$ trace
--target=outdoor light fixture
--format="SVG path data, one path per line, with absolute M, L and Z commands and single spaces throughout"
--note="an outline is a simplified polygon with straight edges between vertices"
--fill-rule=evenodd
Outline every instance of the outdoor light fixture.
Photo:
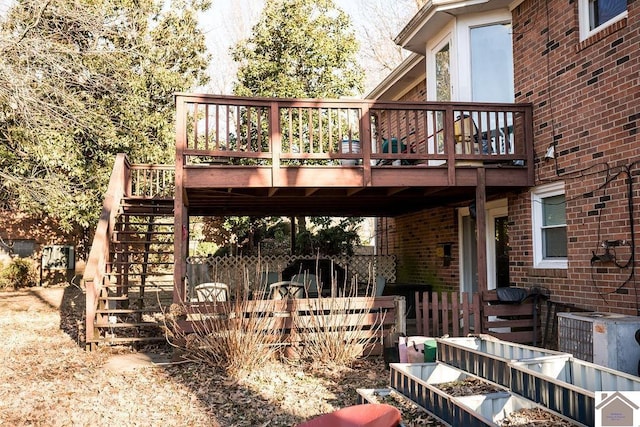
M 548 148 L 545 155 L 545 160 L 555 158 L 555 146 L 554 144 L 550 144 Z

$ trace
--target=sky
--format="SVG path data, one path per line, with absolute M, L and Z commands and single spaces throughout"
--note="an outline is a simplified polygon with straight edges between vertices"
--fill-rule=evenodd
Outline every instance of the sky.
M 214 60 L 210 68 L 211 82 L 205 90 L 212 93 L 221 94 L 231 94 L 232 84 L 237 68 L 229 54 L 229 49 L 240 40 L 249 36 L 253 25 L 257 22 L 265 0 L 213 0 L 211 9 L 201 16 L 200 24 L 207 38 L 207 44 Z M 370 29 L 375 26 L 380 26 L 380 22 L 371 22 L 372 8 L 389 11 L 403 8 L 410 9 L 411 1 L 387 0 L 334 0 L 336 5 L 349 14 L 357 34 L 361 34 L 364 29 Z M 366 92 L 376 86 L 386 74 L 377 72 L 370 73 L 365 84 Z M 398 25 L 396 33 L 393 28 L 391 37 L 395 37 L 403 27 Z M 412 16 L 412 11 L 404 14 L 408 17 Z
M 218 94 L 231 94 L 232 84 L 236 74 L 237 67 L 231 59 L 229 51 L 238 41 L 249 36 L 252 26 L 257 22 L 265 0 L 212 0 L 212 6 L 208 11 L 201 15 L 200 25 L 206 37 L 209 51 L 212 55 L 213 60 L 209 70 L 211 77 L 211 82 L 203 91 Z M 350 15 L 356 34 L 360 36 L 366 31 L 370 31 L 384 27 L 383 23 L 395 20 L 406 21 L 413 13 L 412 7 L 415 8 L 415 0 L 334 0 L 336 5 Z M 377 85 L 386 75 L 388 71 L 373 70 L 374 64 L 367 65 L 363 59 L 364 69 L 368 70 L 365 93 Z M 14 0 L 0 0 L 0 16 L 4 15 Z M 399 33 L 403 25 L 391 28 L 387 38 L 391 39 Z M 380 13 L 390 13 L 388 18 L 383 17 Z

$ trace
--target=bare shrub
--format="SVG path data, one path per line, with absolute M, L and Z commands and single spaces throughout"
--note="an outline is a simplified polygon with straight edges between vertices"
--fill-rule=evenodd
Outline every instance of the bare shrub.
M 171 337 L 167 340 L 175 347 L 182 352 L 185 359 L 202 362 L 222 368 L 231 376 L 238 378 L 245 376 L 276 358 L 282 346 L 283 338 L 283 329 L 270 314 L 274 312 L 274 300 L 249 300 L 246 295 L 242 295 L 232 301 L 193 304 L 189 307 L 185 304 L 172 304 L 167 324 Z M 190 320 L 193 332 L 184 333 L 181 321 Z
M 355 304 L 355 299 L 357 295 L 357 286 L 354 282 L 349 288 L 345 286 L 341 291 L 342 297 L 322 297 L 320 291 L 318 298 L 306 298 L 310 308 L 305 314 L 294 310 L 293 317 L 294 329 L 300 338 L 301 344 L 300 357 L 314 365 L 331 366 L 352 366 L 354 362 L 370 352 L 377 336 L 381 331 L 385 316 L 383 313 L 374 312 L 369 305 Z M 371 288 L 366 288 L 365 297 L 371 297 Z

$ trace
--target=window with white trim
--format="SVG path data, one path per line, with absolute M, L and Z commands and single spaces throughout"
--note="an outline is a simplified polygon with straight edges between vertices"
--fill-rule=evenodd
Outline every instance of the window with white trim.
M 585 39 L 627 16 L 627 0 L 579 0 L 579 12 L 580 34 L 581 41 Z
M 531 192 L 534 257 L 534 268 L 567 268 L 567 236 L 566 213 L 566 202 L 563 181 L 535 188 Z

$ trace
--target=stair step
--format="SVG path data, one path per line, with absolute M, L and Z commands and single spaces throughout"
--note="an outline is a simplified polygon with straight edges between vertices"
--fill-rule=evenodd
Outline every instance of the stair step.
M 87 344 L 99 343 L 108 344 L 123 344 L 141 342 L 158 342 L 166 340 L 164 336 L 160 337 L 117 337 L 103 338 L 88 340 Z
M 113 272 L 109 273 L 109 276 L 117 277 L 126 276 L 148 276 L 167 275 L 171 275 L 174 273 L 165 271 L 161 272 L 155 271 L 157 272 L 149 272 L 149 271 L 145 273 L 137 273 L 131 272 L 123 273 Z M 154 281 L 159 281 L 164 282 L 164 280 L 156 280 Z
M 172 265 L 176 264 L 172 261 L 162 262 L 141 261 L 132 260 L 128 261 L 115 261 L 111 262 L 111 265 L 137 265 L 141 264 L 145 265 Z
M 116 225 L 123 225 L 127 224 L 131 226 L 148 226 L 152 225 L 157 226 L 169 226 L 173 227 L 175 222 L 171 221 L 162 222 L 156 221 L 133 221 L 129 220 L 128 222 L 122 221 L 118 221 L 117 220 Z
M 173 255 L 173 251 L 167 252 L 169 251 L 142 251 L 120 250 L 116 249 L 111 251 L 112 254 L 126 254 L 135 255 L 140 254 L 159 255 Z
M 130 297 L 128 296 L 108 296 L 104 297 L 99 297 L 98 299 L 106 301 L 125 301 L 130 299 Z M 137 299 L 141 299 L 139 298 L 134 298 Z
M 171 242 L 162 241 L 150 240 L 112 240 L 113 245 L 114 244 L 150 244 L 165 245 L 169 245 L 173 246 L 174 244 L 171 240 Z
M 149 327 L 159 327 L 161 324 L 154 322 L 118 322 L 114 323 L 104 322 L 95 322 L 94 325 L 95 327 L 104 328 L 126 328 Z
M 96 310 L 96 314 L 112 315 L 125 314 L 140 314 L 152 312 L 159 312 L 160 310 L 156 308 L 148 308 L 146 309 L 100 309 Z
M 122 200 L 129 201 L 137 201 L 156 204 L 171 204 L 173 207 L 173 197 L 160 197 L 153 199 L 148 198 L 150 197 L 144 196 L 127 196 L 122 198 Z
M 161 236 L 169 236 L 173 234 L 173 231 L 164 231 L 150 230 L 152 231 L 144 230 L 121 230 L 119 231 L 114 231 L 113 234 L 124 234 L 128 235 L 145 234 L 151 234 Z
M 173 211 L 161 212 L 153 212 L 133 211 L 129 211 L 125 210 L 121 212 L 118 214 L 122 216 L 145 217 L 173 217 Z

